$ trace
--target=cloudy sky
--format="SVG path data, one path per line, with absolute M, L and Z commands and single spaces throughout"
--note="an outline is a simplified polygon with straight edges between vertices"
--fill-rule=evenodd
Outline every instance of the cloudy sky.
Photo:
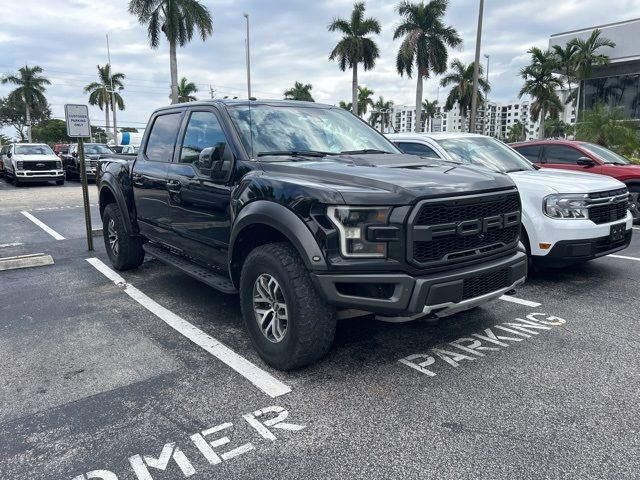
M 54 116 L 62 118 L 64 103 L 87 103 L 82 88 L 96 78 L 96 65 L 107 63 L 106 34 L 109 34 L 113 68 L 126 74 L 124 97 L 127 109 L 119 114 L 119 126 L 143 127 L 151 110 L 168 103 L 169 83 L 169 62 L 166 42 L 156 50 L 149 49 L 145 29 L 127 12 L 128 0 L 3 0 L 0 34 L 0 73 L 11 73 L 24 64 L 42 66 L 52 83 L 47 92 Z M 244 56 L 245 23 L 241 12 L 247 11 L 251 17 L 252 94 L 260 98 L 282 98 L 282 92 L 296 81 L 312 84 L 315 100 L 333 104 L 350 97 L 350 72 L 340 72 L 336 63 L 328 61 L 328 55 L 340 36 L 326 31 L 333 16 L 349 17 L 353 0 L 202 0 L 213 14 L 215 34 L 204 43 L 199 38 L 178 51 L 179 77 L 185 76 L 199 86 L 198 98 L 208 98 L 210 85 L 218 96 L 246 96 L 246 76 Z M 490 55 L 491 99 L 502 100 L 515 99 L 521 83 L 517 72 L 529 60 L 525 50 L 532 46 L 547 47 L 550 34 L 640 17 L 640 0 L 486 0 L 482 53 Z M 392 41 L 393 31 L 399 20 L 395 10 L 395 2 L 387 0 L 367 0 L 367 14 L 380 20 L 383 33 L 376 39 L 382 53 L 374 71 L 360 73 L 360 83 L 398 104 L 411 104 L 415 94 L 415 80 L 400 77 L 394 68 L 398 42 Z M 464 40 L 462 49 L 450 51 L 449 56 L 467 62 L 473 60 L 478 0 L 451 0 L 446 22 L 458 29 Z M 444 88 L 439 91 L 437 78 L 427 81 L 424 92 L 427 98 L 445 97 Z M 93 125 L 104 125 L 104 114 L 96 107 L 90 108 Z M 12 88 L 8 85 L 0 85 L 0 96 L 6 95 Z

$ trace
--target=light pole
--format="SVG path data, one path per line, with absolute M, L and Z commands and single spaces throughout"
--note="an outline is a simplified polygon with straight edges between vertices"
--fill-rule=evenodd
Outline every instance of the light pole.
M 488 96 L 488 91 L 485 95 L 485 104 L 484 113 L 483 130 L 487 129 L 486 128 L 486 124 L 489 123 L 489 132 L 491 127 L 491 116 L 489 111 L 489 118 L 487 123 L 487 116 L 489 107 Z M 489 74 L 490 58 L 489 54 L 483 54 L 487 61 L 486 74 L 486 81 L 489 86 Z M 485 134 L 484 130 L 482 134 Z
M 469 130 L 471 133 L 475 133 L 475 125 L 477 105 L 478 87 L 479 66 L 480 58 L 483 12 L 484 4 L 484 0 L 480 0 L 479 8 L 477 32 L 475 56 L 474 71 L 472 95 L 472 102 L 469 126 Z
M 109 71 L 111 83 L 111 91 L 110 89 L 111 97 L 112 108 L 113 122 L 113 134 L 114 146 L 117 145 L 117 130 L 116 111 L 117 107 L 116 102 L 116 92 L 113 85 L 113 73 L 111 65 L 110 54 L 109 39 L 108 34 L 106 35 L 107 45 L 108 61 Z
M 246 57 L 247 79 L 247 83 L 248 99 L 251 99 L 251 87 L 250 64 L 250 47 L 249 24 L 249 14 L 245 12 L 243 14 L 246 20 Z

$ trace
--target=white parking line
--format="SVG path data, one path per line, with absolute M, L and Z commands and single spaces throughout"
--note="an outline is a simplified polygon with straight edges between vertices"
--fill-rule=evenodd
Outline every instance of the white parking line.
M 118 274 L 97 258 L 87 258 L 88 262 L 109 279 L 124 290 L 129 296 L 177 331 L 239 373 L 261 390 L 272 398 L 280 396 L 291 392 L 291 388 L 271 375 L 193 325 L 151 299 L 135 287 L 129 284 Z
M 19 246 L 23 245 L 23 243 L 17 242 L 13 242 L 15 243 L 0 244 L 0 248 L 5 248 L 10 247 Z
M 634 230 L 640 230 L 640 227 L 634 227 L 636 226 L 632 227 Z
M 639 261 L 640 263 L 640 258 L 636 257 L 625 256 L 610 254 L 611 255 L 607 255 L 607 257 L 610 257 L 622 259 L 634 261 Z
M 539 303 L 526 300 L 511 296 L 507 295 L 504 295 L 498 298 L 502 300 L 534 308 L 541 306 L 541 304 Z
M 22 214 L 50 235 L 57 240 L 65 240 L 65 238 L 57 232 L 48 226 L 26 211 L 21 211 Z

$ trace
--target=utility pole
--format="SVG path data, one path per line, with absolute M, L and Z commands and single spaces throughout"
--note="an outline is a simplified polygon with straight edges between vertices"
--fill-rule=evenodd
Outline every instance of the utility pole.
M 246 20 L 246 57 L 247 79 L 247 85 L 248 99 L 252 99 L 251 91 L 251 87 L 250 64 L 250 47 L 249 24 L 249 14 L 245 12 L 243 14 Z
M 476 117 L 477 108 L 478 86 L 479 68 L 481 43 L 482 27 L 483 14 L 484 0 L 480 0 L 479 8 L 478 21 L 476 45 L 475 55 L 474 70 L 472 97 L 471 116 L 470 114 L 469 130 L 471 133 L 475 133 Z
M 110 55 L 109 38 L 107 33 L 106 37 L 107 43 L 108 63 L 109 67 L 109 71 L 111 78 L 111 97 L 113 120 L 113 133 L 114 145 L 117 145 L 117 131 L 116 112 L 117 108 L 116 101 L 116 92 L 113 85 L 113 71 L 111 65 Z
M 212 87 L 210 83 L 210 98 L 213 99 L 215 98 L 215 91 Z

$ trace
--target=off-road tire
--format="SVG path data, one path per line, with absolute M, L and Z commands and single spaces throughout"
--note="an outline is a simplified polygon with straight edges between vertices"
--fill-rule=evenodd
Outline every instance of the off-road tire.
M 122 214 L 119 207 L 114 202 L 106 206 L 103 215 L 103 236 L 106 250 L 112 264 L 116 270 L 127 270 L 136 268 L 140 266 L 144 259 L 144 251 L 142 247 L 142 241 L 139 237 L 128 235 Z M 117 250 L 112 247 L 110 239 L 110 224 L 113 220 L 112 226 L 117 234 Z
M 335 333 L 336 323 L 335 309 L 321 299 L 302 260 L 295 249 L 289 243 L 275 243 L 260 246 L 250 252 L 243 264 L 240 281 L 240 296 L 243 318 L 253 344 L 261 358 L 269 365 L 280 370 L 290 370 L 302 367 L 315 362 L 327 354 L 332 345 Z M 258 324 L 254 310 L 254 284 L 263 273 L 276 279 L 284 296 L 287 309 L 287 325 L 286 332 L 280 342 L 275 343 L 266 338 Z
M 640 186 L 635 186 L 635 185 L 628 188 L 630 192 L 632 197 L 632 202 L 635 198 L 635 205 L 632 205 L 631 211 L 634 217 L 633 224 L 640 224 Z

